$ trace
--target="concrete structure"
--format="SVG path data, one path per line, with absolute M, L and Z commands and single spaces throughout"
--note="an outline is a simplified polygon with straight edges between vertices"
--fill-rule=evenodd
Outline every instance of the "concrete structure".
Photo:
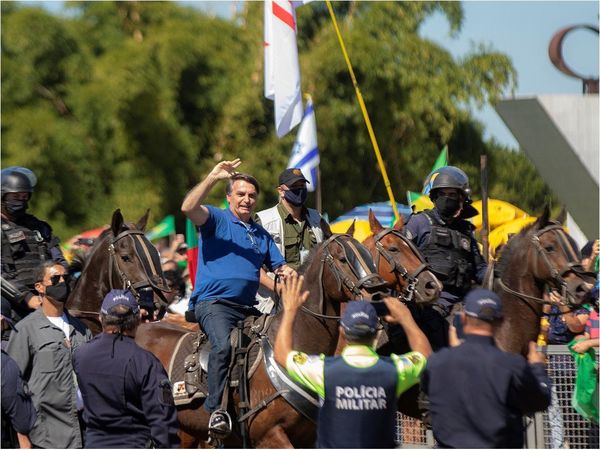
M 588 240 L 598 238 L 599 231 L 599 95 L 542 95 L 540 96 L 501 100 L 495 108 L 545 181 L 565 206 L 572 217 L 571 226 L 575 235 L 577 226 Z

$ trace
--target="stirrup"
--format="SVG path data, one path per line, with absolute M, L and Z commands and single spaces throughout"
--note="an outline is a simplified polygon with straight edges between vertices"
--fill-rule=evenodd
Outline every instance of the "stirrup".
M 226 438 L 232 431 L 232 421 L 230 416 L 227 411 L 221 409 L 219 410 L 215 410 L 211 415 L 209 419 L 209 435 L 216 440 L 221 440 Z

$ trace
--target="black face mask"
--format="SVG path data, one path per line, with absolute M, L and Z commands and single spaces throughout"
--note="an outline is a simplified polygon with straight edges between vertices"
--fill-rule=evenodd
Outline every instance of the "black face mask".
M 305 202 L 307 198 L 308 192 L 307 188 L 298 188 L 296 189 L 291 189 L 284 192 L 284 197 L 286 201 L 295 206 L 302 206 Z
M 453 217 L 460 208 L 460 204 L 458 199 L 451 198 L 443 196 L 439 196 L 435 201 L 435 205 L 440 214 L 442 218 L 447 219 Z
M 47 286 L 45 294 L 49 297 L 58 302 L 62 303 L 66 302 L 67 299 L 70 293 L 70 287 L 66 282 L 62 282 L 54 285 Z
M 12 215 L 17 216 L 24 214 L 28 207 L 28 200 L 7 200 L 3 202 L 7 211 Z

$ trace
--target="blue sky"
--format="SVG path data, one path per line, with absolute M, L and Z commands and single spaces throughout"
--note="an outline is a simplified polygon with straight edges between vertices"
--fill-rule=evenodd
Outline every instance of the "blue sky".
M 553 66 L 548 56 L 548 46 L 553 35 L 560 29 L 570 25 L 587 24 L 598 26 L 598 1 L 562 1 L 558 2 L 542 1 L 474 1 L 463 2 L 464 18 L 462 30 L 457 38 L 450 38 L 448 23 L 441 14 L 437 14 L 428 21 L 421 30 L 422 35 L 432 39 L 448 49 L 456 56 L 464 55 L 471 47 L 471 43 L 483 43 L 510 56 L 517 73 L 518 85 L 514 95 L 569 94 L 582 94 L 582 81 L 564 75 Z M 598 77 L 599 53 L 598 34 L 583 30 L 577 30 L 566 36 L 563 46 L 563 56 L 568 65 L 579 73 Z M 515 148 L 519 145 L 491 106 L 473 113 L 485 124 L 485 137 L 493 136 L 502 143 Z
M 551 63 L 548 56 L 548 45 L 553 35 L 560 29 L 569 25 L 586 24 L 598 26 L 599 14 L 599 2 L 595 1 L 464 1 L 464 17 L 462 29 L 457 37 L 451 39 L 447 22 L 441 14 L 433 15 L 422 27 L 421 34 L 448 49 L 454 56 L 459 57 L 469 52 L 473 45 L 482 44 L 509 55 L 517 72 L 518 82 L 515 95 L 570 94 L 579 94 L 583 91 L 581 81 L 562 74 Z M 563 55 L 568 65 L 580 73 L 598 77 L 599 55 L 598 35 L 589 31 L 579 30 L 568 35 L 563 44 Z M 501 143 L 514 148 L 519 147 L 514 138 L 492 107 L 486 107 L 481 110 L 473 110 L 474 115 L 485 125 L 485 137 L 494 137 Z M 200 2 L 186 1 L 181 3 L 195 5 L 211 13 L 227 16 L 242 2 Z M 42 5 L 55 12 L 61 11 L 63 1 L 53 2 L 31 2 Z

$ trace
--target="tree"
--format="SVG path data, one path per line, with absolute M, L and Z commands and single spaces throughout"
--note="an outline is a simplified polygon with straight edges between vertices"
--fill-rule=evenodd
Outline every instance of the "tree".
M 255 174 L 263 186 L 260 208 L 276 202 L 275 186 L 279 172 L 285 167 L 294 139 L 294 131 L 281 140 L 274 135 L 273 106 L 263 95 L 263 8 L 261 3 L 245 2 L 242 13 L 228 20 L 208 16 L 195 9 L 171 2 L 131 2 L 68 2 L 69 15 L 54 16 L 39 8 L 2 3 L 2 151 L 4 165 L 25 165 L 35 171 L 40 180 L 31 209 L 50 222 L 61 237 L 106 223 L 113 209 L 122 207 L 127 217 L 137 217 L 150 207 L 157 222 L 167 213 L 177 213 L 183 196 L 219 159 L 241 156 L 244 171 Z M 434 11 L 445 14 L 454 33 L 459 33 L 463 16 L 459 2 L 339 2 L 334 4 L 398 201 L 406 189 L 418 190 L 440 148 L 448 142 L 453 162 L 476 176 L 480 152 L 491 155 L 491 193 L 537 212 L 549 192 L 523 155 L 482 139 L 481 126 L 473 121 L 465 105 L 492 103 L 516 84 L 516 75 L 507 56 L 480 46 L 458 61 L 444 49 L 418 35 L 420 26 Z M 325 209 L 332 218 L 358 204 L 387 198 L 354 92 L 324 3 L 316 2 L 298 9 L 299 46 L 303 88 L 314 96 L 317 117 Z M 216 188 L 207 201 L 220 205 L 224 193 Z

